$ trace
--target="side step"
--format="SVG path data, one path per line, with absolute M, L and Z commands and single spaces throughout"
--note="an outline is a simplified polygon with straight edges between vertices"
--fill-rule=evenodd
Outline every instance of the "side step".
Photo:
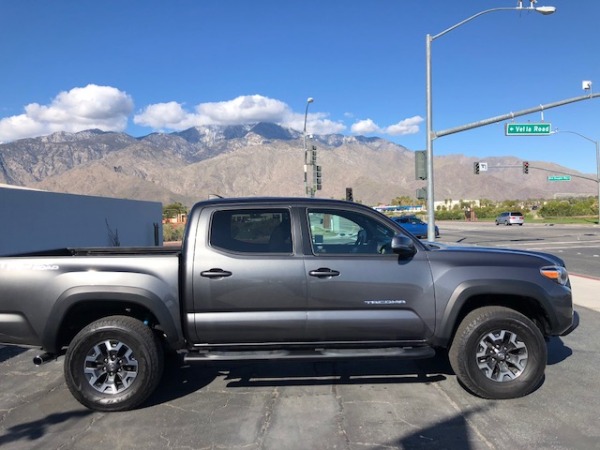
M 432 347 L 422 346 L 420 347 L 363 348 L 327 348 L 293 349 L 255 350 L 204 350 L 188 352 L 184 357 L 184 362 L 203 361 L 230 361 L 253 360 L 313 360 L 336 359 L 383 359 L 387 358 L 400 359 L 419 359 L 435 357 L 435 351 Z

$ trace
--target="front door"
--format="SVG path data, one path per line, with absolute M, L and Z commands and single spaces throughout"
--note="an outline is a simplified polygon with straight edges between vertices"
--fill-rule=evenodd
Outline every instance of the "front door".
M 435 309 L 432 278 L 425 251 L 418 251 L 412 258 L 404 259 L 390 252 L 390 240 L 399 231 L 375 215 L 339 209 L 315 209 L 307 209 L 307 219 L 312 248 L 311 253 L 305 260 L 308 290 L 308 313 L 307 332 L 310 339 L 324 341 L 379 341 L 420 340 L 432 335 Z

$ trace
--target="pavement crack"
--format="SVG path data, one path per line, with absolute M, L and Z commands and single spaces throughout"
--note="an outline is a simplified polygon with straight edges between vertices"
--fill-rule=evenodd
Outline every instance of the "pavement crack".
M 272 392 L 268 402 L 267 402 L 263 418 L 263 422 L 258 434 L 257 441 L 257 449 L 263 449 L 265 440 L 270 428 L 274 409 L 280 395 L 279 391 L 277 387 L 275 387 Z
M 338 432 L 343 438 L 346 448 L 349 449 L 351 448 L 350 440 L 345 428 L 344 419 L 344 415 L 345 411 L 344 402 L 341 395 L 338 391 L 336 384 L 332 384 L 332 392 L 338 406 L 338 412 L 335 419 L 337 424 Z

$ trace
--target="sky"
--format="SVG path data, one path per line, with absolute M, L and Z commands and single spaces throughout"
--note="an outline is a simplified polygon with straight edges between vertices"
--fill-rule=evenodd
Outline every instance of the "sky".
M 307 105 L 307 133 L 377 136 L 418 151 L 426 148 L 426 34 L 435 35 L 480 12 L 493 8 L 516 7 L 519 0 L 79 0 L 0 0 L 0 143 L 46 135 L 59 131 L 75 132 L 91 128 L 124 132 L 136 137 L 156 132 L 168 133 L 202 125 L 271 122 L 302 131 Z M 531 0 L 523 0 L 523 10 L 495 11 L 480 16 L 435 39 L 431 45 L 433 130 L 440 131 L 600 91 L 600 0 L 540 0 L 535 6 L 556 6 L 556 13 L 545 16 L 527 9 Z M 434 139 L 434 156 L 462 154 L 485 162 L 488 157 L 511 156 L 524 160 L 553 162 L 586 174 L 596 174 L 596 141 L 600 140 L 600 98 L 594 98 L 515 118 L 513 123 L 549 123 L 556 132 L 548 136 L 504 136 L 505 121 Z M 590 90 L 582 90 L 582 81 L 592 81 Z

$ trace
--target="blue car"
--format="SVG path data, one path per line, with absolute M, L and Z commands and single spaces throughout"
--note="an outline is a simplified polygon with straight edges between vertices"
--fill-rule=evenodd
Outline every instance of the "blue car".
M 391 218 L 404 229 L 417 237 L 422 239 L 427 237 L 427 223 L 426 223 L 414 215 L 407 215 L 403 216 L 393 217 Z M 435 238 L 439 237 L 439 230 L 437 226 L 435 226 Z

